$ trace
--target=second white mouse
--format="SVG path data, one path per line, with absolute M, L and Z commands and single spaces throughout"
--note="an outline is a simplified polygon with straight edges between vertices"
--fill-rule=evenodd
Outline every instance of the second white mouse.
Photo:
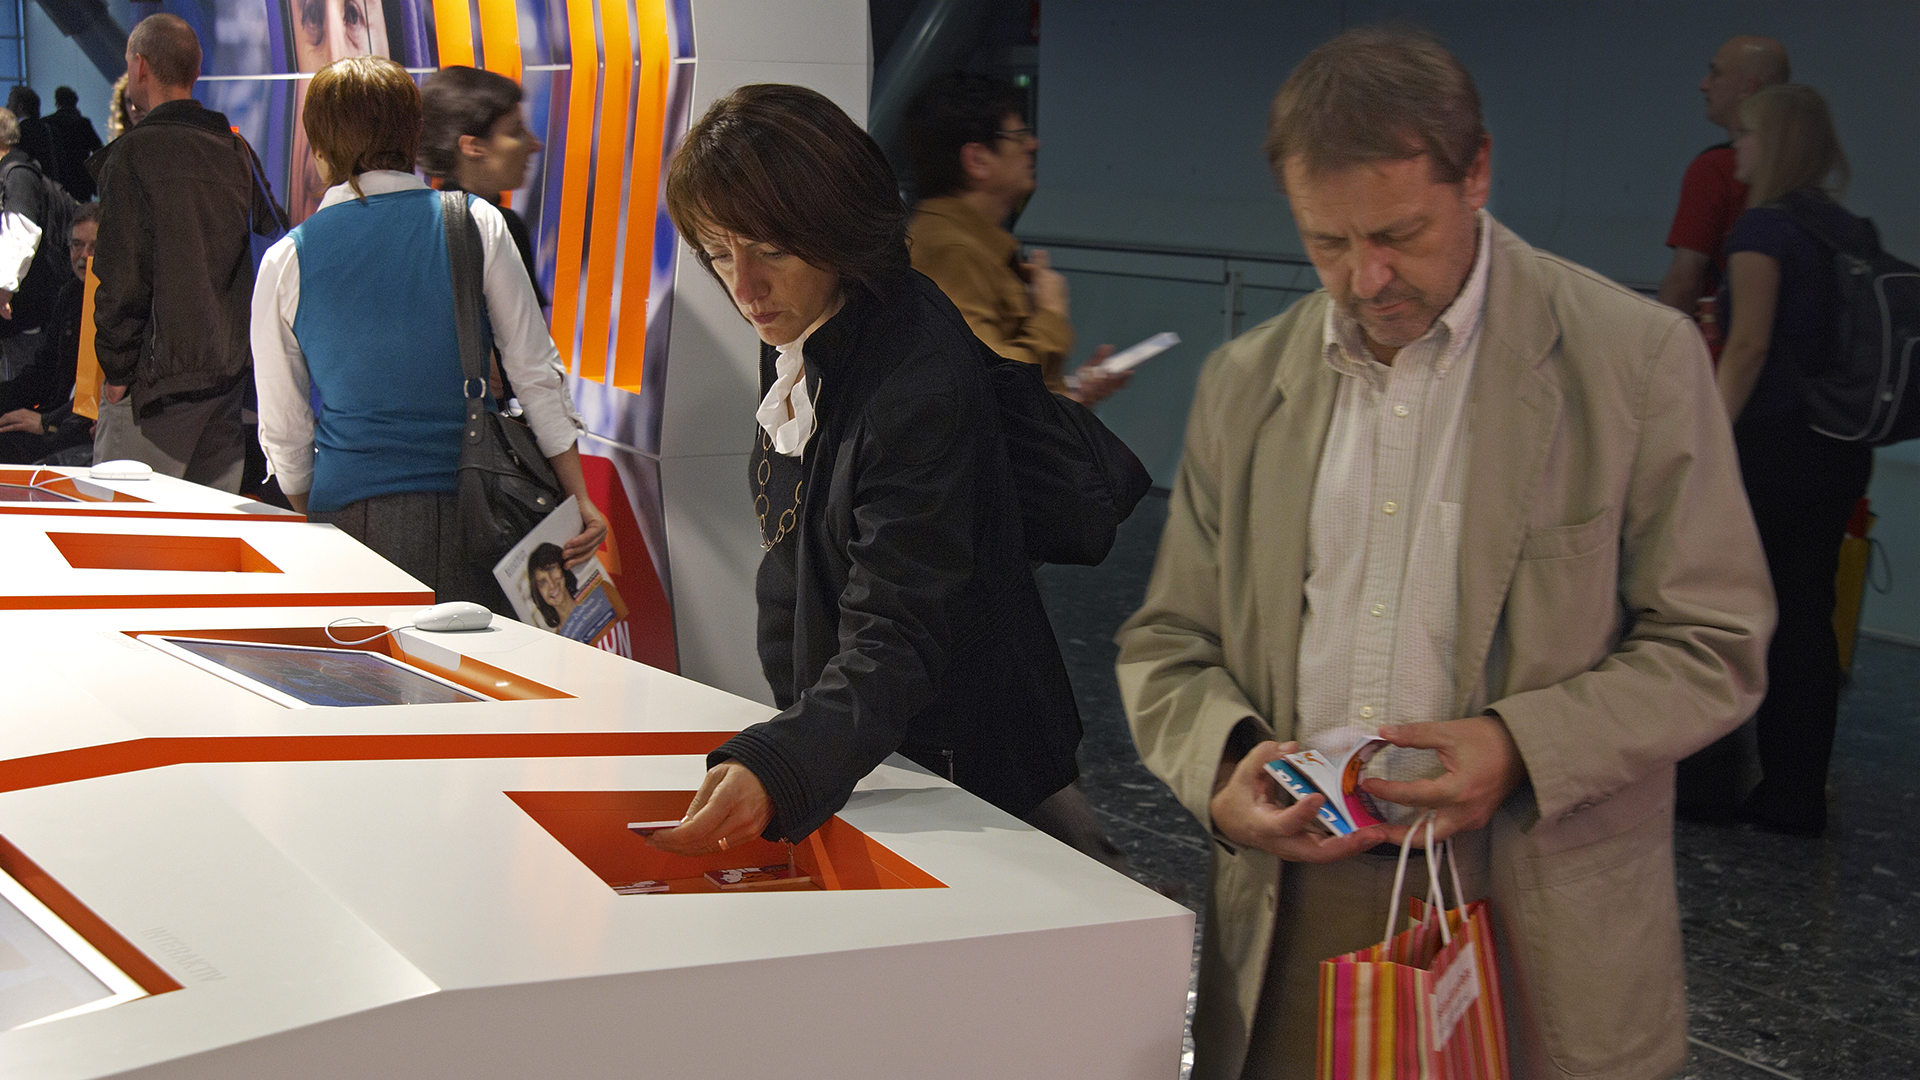
M 494 614 L 489 609 L 475 602 L 446 602 L 423 610 L 415 616 L 414 624 L 417 629 L 428 631 L 465 631 L 485 629 L 490 626 Z

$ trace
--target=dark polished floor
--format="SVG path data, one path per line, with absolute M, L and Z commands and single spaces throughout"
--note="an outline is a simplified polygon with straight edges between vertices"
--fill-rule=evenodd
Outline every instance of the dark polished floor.
M 1675 846 L 1689 979 L 1693 1059 L 1682 1076 L 1696 1080 L 1754 1080 L 1766 1076 L 1824 1080 L 1895 1080 L 1920 1077 L 1920 650 L 1869 640 L 1861 643 L 1842 711 L 1833 767 L 1831 825 L 1822 840 L 1795 839 L 1747 828 L 1679 824 Z M 1113 631 L 1139 605 L 1166 512 L 1166 499 L 1150 494 L 1126 526 L 1112 556 L 1099 568 L 1045 567 L 1040 576 L 1087 726 L 1080 757 L 1084 786 L 1115 842 L 1126 851 L 1143 880 L 1184 883 L 1186 904 L 1200 911 L 1206 888 L 1207 841 L 1191 817 L 1141 764 L 1128 735 L 1113 675 Z

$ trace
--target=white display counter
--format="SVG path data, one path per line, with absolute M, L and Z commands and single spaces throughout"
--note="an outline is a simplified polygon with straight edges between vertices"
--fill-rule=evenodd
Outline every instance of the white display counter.
M 159 474 L 140 480 L 106 480 L 92 478 L 87 467 L 0 465 L 0 514 L 70 514 L 141 517 L 180 517 L 194 519 L 241 518 L 293 522 L 305 521 L 305 516 L 248 498 Z M 29 496 L 20 489 L 35 488 L 40 494 Z
M 0 608 L 79 609 L 110 607 L 151 607 L 286 606 L 348 601 L 370 604 L 432 603 L 431 590 L 334 527 L 293 520 L 108 516 L 61 513 L 0 515 L 0 561 L 9 573 Z
M 699 785 L 705 750 L 771 709 L 514 623 L 463 635 L 406 632 L 404 652 L 456 667 L 462 657 L 554 694 L 507 702 L 288 709 L 149 647 L 129 632 L 196 631 L 275 638 L 350 615 L 399 626 L 412 606 L 0 611 L 0 654 L 27 676 L 0 740 L 0 836 L 180 988 L 0 1035 L 0 1078 L 167 1077 L 1029 1076 L 1169 1078 L 1178 1068 L 1193 914 L 898 758 L 868 776 L 838 819 L 796 854 L 803 868 L 836 888 L 800 892 L 616 894 L 621 869 L 672 860 L 624 831 L 623 819 L 656 817 Z M 679 881 L 741 857 L 738 851 L 645 872 Z

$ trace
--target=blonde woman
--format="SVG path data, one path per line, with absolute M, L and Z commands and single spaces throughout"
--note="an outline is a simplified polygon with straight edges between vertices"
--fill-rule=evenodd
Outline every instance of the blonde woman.
M 1850 174 L 1827 104 L 1812 87 L 1791 84 L 1765 88 L 1743 102 L 1734 134 L 1737 178 L 1750 184 L 1749 208 L 1737 221 L 1727 241 L 1729 275 L 1721 310 L 1729 311 L 1728 336 L 1716 376 L 1735 431 L 1747 493 L 1765 547 L 1780 615 L 1769 653 L 1767 695 L 1755 718 L 1764 778 L 1743 804 L 1746 817 L 1766 827 L 1815 836 L 1825 829 L 1825 784 L 1836 721 L 1840 677 L 1832 618 L 1838 552 L 1846 524 L 1871 475 L 1872 449 L 1866 445 L 1838 441 L 1811 430 L 1799 378 L 1829 362 L 1838 347 L 1841 304 L 1829 250 L 1808 227 L 1835 238 L 1849 236 L 1863 224 L 1836 202 Z

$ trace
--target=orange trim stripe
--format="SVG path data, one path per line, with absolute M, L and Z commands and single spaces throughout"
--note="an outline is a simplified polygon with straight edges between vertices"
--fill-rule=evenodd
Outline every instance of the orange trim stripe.
M 0 761 L 0 792 L 22 790 L 183 764 L 259 762 L 643 756 L 697 756 L 709 753 L 735 734 L 730 732 L 632 732 L 172 737 L 131 740 Z
M 11 843 L 0 837 L 0 868 L 21 884 L 24 888 L 149 994 L 156 995 L 182 989 L 180 984 Z
M 473 27 L 467 0 L 433 0 L 439 67 L 474 65 Z
M 429 590 L 414 591 L 347 593 L 330 592 L 302 593 L 129 595 L 125 594 L 18 596 L 0 595 L 0 610 L 44 610 L 219 607 L 296 607 L 342 605 L 377 605 L 434 604 L 434 593 Z
M 562 195 L 558 225 L 551 333 L 564 363 L 570 366 L 580 357 L 576 348 L 583 272 L 594 140 L 593 118 L 599 81 L 598 47 L 593 16 L 593 0 L 567 0 L 570 64 L 566 138 L 561 175 Z
M 309 520 L 303 514 L 258 514 L 241 511 L 177 511 L 158 508 L 146 500 L 133 500 L 124 505 L 116 502 L 90 502 L 81 504 L 17 503 L 0 503 L 0 513 L 67 515 L 92 517 L 139 518 L 304 523 Z M 134 505 L 145 506 L 149 509 L 134 509 Z

